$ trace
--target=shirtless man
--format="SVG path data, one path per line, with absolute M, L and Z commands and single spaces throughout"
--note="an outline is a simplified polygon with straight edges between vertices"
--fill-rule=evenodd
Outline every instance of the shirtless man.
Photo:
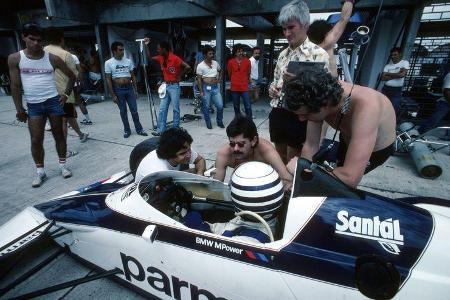
M 281 158 L 272 144 L 265 139 L 259 138 L 256 127 L 253 121 L 241 115 L 237 115 L 226 128 L 227 135 L 229 139 L 229 144 L 224 145 L 218 150 L 215 165 L 216 171 L 214 178 L 221 181 L 225 180 L 226 167 L 235 168 L 242 163 L 250 161 L 258 161 L 266 163 L 272 166 L 278 173 L 283 181 L 284 189 L 287 190 L 292 186 L 292 176 L 287 170 Z
M 364 174 L 374 169 L 385 162 L 393 152 L 393 145 L 395 138 L 395 112 L 389 99 L 382 94 L 372 89 L 357 85 L 352 88 L 351 84 L 338 80 L 324 70 L 317 69 L 306 72 L 301 72 L 298 78 L 289 82 L 286 88 L 285 98 L 287 107 L 296 114 L 300 120 L 308 120 L 307 135 L 302 151 L 301 156 L 310 160 L 317 151 L 319 146 L 320 134 L 323 121 L 327 122 L 332 127 L 341 131 L 338 153 L 338 167 L 333 170 L 332 174 L 351 187 L 356 187 Z M 289 162 L 288 167 L 289 172 L 294 173 L 298 159 L 294 158 Z M 349 100 L 348 112 L 341 114 L 342 107 L 348 98 Z

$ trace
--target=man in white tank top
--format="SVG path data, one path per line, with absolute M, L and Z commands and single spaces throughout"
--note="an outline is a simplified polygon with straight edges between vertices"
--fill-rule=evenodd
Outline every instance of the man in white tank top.
M 50 121 L 58 155 L 61 173 L 64 178 L 72 177 L 72 174 L 66 166 L 66 143 L 64 138 L 62 124 L 63 106 L 72 90 L 75 80 L 75 75 L 60 58 L 48 53 L 43 50 L 43 30 L 34 23 L 28 23 L 23 26 L 22 38 L 26 45 L 24 50 L 9 55 L 8 59 L 8 63 L 11 81 L 11 85 L 12 95 L 16 109 L 16 117 L 19 122 L 28 122 L 31 139 L 31 148 L 32 156 L 37 168 L 37 173 L 35 178 L 32 183 L 32 187 L 38 187 L 42 184 L 46 177 L 44 169 L 44 147 L 43 149 L 44 129 L 47 116 Z M 54 77 L 54 69 L 59 68 L 69 79 L 68 83 L 62 95 L 58 95 L 56 88 Z M 28 112 L 24 109 L 22 101 L 21 86 L 24 92 L 23 98 L 25 98 L 27 104 Z

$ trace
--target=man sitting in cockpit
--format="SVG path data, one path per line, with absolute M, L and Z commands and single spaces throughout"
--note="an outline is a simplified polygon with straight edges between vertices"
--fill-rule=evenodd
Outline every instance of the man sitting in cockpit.
M 273 237 L 277 224 L 278 214 L 281 209 L 284 198 L 283 185 L 277 172 L 270 166 L 261 162 L 248 162 L 239 166 L 232 175 L 230 184 L 231 188 L 231 198 L 237 212 L 236 217 L 229 221 L 224 223 L 211 223 L 203 222 L 202 218 L 199 212 L 195 211 L 188 212 L 183 218 L 183 224 L 188 227 L 200 230 L 207 231 L 220 235 L 234 238 L 238 240 L 250 242 L 268 243 L 273 241 Z

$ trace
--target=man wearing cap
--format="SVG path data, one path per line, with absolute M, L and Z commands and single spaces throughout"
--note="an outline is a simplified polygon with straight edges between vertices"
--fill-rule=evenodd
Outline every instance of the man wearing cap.
M 213 178 L 224 182 L 227 167 L 234 168 L 245 162 L 254 161 L 258 161 L 266 163 L 272 166 L 278 173 L 282 179 L 285 190 L 289 189 L 292 184 L 292 176 L 287 169 L 276 150 L 270 142 L 263 138 L 259 138 L 255 124 L 252 120 L 241 115 L 237 115 L 226 128 L 227 135 L 229 139 L 229 143 L 221 147 L 217 153 L 215 167 L 217 169 Z
M 189 65 L 171 51 L 168 42 L 163 41 L 158 43 L 157 47 L 158 55 L 152 57 L 149 50 L 150 38 L 145 37 L 144 42 L 146 46 L 146 52 L 149 59 L 153 59 L 159 62 L 163 74 L 165 86 L 165 94 L 164 91 L 164 85 L 159 91 L 161 100 L 159 109 L 157 130 L 151 133 L 156 136 L 160 136 L 166 129 L 166 123 L 169 106 L 171 101 L 173 102 L 173 123 L 172 127 L 175 128 L 179 127 L 180 119 L 180 109 L 179 105 L 180 97 L 180 88 L 179 83 L 184 73 L 191 69 Z

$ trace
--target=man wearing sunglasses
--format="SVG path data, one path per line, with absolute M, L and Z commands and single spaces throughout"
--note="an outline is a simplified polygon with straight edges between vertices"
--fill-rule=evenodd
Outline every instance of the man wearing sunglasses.
M 185 129 L 179 128 L 171 128 L 162 133 L 157 149 L 152 151 L 143 158 L 136 171 L 135 182 L 137 182 L 147 175 L 156 172 L 168 170 L 182 170 L 182 165 L 193 164 L 195 165 L 195 169 L 189 169 L 187 172 L 195 173 L 202 176 L 206 168 L 206 163 L 204 158 L 191 148 L 191 146 L 193 139 Z
M 16 109 L 16 117 L 19 122 L 28 122 L 31 141 L 31 148 L 32 156 L 36 166 L 36 176 L 32 183 L 33 188 L 41 186 L 46 177 L 44 169 L 44 151 L 43 144 L 46 119 L 49 118 L 59 160 L 60 167 L 63 178 L 68 178 L 72 176 L 71 172 L 66 166 L 66 151 L 67 147 L 63 131 L 63 118 L 64 112 L 63 107 L 72 91 L 76 79 L 75 75 L 64 62 L 61 58 L 43 50 L 43 31 L 36 23 L 28 23 L 23 26 L 22 39 L 26 45 L 25 49 L 12 54 L 8 58 L 8 64 L 10 75 L 12 96 Z M 54 77 L 55 69 L 59 69 L 68 79 L 62 92 L 58 93 Z M 23 96 L 27 104 L 28 112 L 23 108 L 21 86 L 23 90 Z
M 318 150 L 322 124 L 325 120 L 329 125 L 340 132 L 337 163 L 338 167 L 331 171 L 333 175 L 351 187 L 356 187 L 364 175 L 384 163 L 393 152 L 393 145 L 395 138 L 395 127 L 396 121 L 394 109 L 389 99 L 379 92 L 369 88 L 340 81 L 325 70 L 317 68 L 301 71 L 296 79 L 287 82 L 284 99 L 288 109 L 295 113 L 301 121 L 308 121 L 306 139 L 300 156 L 312 160 L 314 155 Z M 294 158 L 288 164 L 289 171 L 293 174 L 298 160 Z
M 229 139 L 229 143 L 223 146 L 218 150 L 215 164 L 216 172 L 213 178 L 224 182 L 227 167 L 234 168 L 245 162 L 254 161 L 258 161 L 266 163 L 272 166 L 279 174 L 283 182 L 284 189 L 287 190 L 292 186 L 292 176 L 287 169 L 273 145 L 267 140 L 258 136 L 257 129 L 253 121 L 250 119 L 241 115 L 237 115 L 226 128 L 227 135 Z

